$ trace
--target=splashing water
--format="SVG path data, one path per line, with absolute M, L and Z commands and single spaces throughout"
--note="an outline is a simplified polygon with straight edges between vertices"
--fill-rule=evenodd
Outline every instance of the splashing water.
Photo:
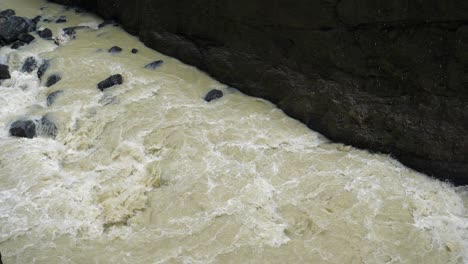
M 39 15 L 52 20 L 65 15 L 67 23 L 40 22 L 38 26 L 51 29 L 60 44 L 37 37 L 35 41 L 14 51 L 7 46 L 0 49 L 0 63 L 9 63 L 12 78 L 0 84 L 0 250 L 6 263 L 468 263 L 468 188 L 456 188 L 406 168 L 388 156 L 371 153 L 331 142 L 286 115 L 269 102 L 248 96 L 217 82 L 198 70 L 147 48 L 120 28 L 110 25 L 97 29 L 101 20 L 93 15 L 38 0 L 1 0 L 0 9 L 12 8 L 21 16 L 33 17 Z M 45 115 L 58 126 L 56 139 L 40 136 L 33 139 L 13 138 L 8 133 L 10 123 L 22 118 L 39 119 Z M 22 63 L 31 55 L 39 62 L 50 60 L 51 66 L 40 81 L 36 70 L 30 73 L 21 72 Z M 112 74 L 123 74 L 123 84 L 101 91 L 95 85 Z M 225 96 L 208 103 L 202 99 L 210 89 L 222 90 Z M 71 26 L 88 26 L 76 31 L 76 38 L 63 38 L 62 29 Z M 44 83 L 54 73 L 63 78 L 49 89 Z M 47 95 L 60 90 L 52 104 L 47 105 Z M 154 69 L 143 67 L 156 60 L 164 60 Z M 121 52 L 110 54 L 108 49 L 116 45 L 122 48 Z M 131 51 L 134 47 L 140 51 L 135 55 Z

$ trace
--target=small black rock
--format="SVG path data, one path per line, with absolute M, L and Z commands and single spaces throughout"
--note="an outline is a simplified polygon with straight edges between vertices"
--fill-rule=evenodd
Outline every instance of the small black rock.
M 72 27 L 64 28 L 63 31 L 65 34 L 71 36 L 69 37 L 74 37 L 76 33 L 76 30 L 90 28 L 87 26 L 76 26 Z
M 146 65 L 145 66 L 146 69 L 154 69 L 162 65 L 163 63 L 163 61 L 161 60 L 156 60 L 158 61 L 154 61 Z
M 47 99 L 47 106 L 51 106 L 55 101 L 58 95 L 64 92 L 60 90 L 59 90 L 48 94 Z
M 7 65 L 0 64 L 0 80 L 5 79 L 10 79 L 11 77 L 9 71 L 9 66 Z
M 134 54 L 138 53 L 138 49 L 137 49 L 134 48 L 130 51 Z
M 98 89 L 100 89 L 102 91 L 115 85 L 119 85 L 123 83 L 123 77 L 119 74 L 115 74 L 117 75 L 113 75 L 102 81 L 98 83 Z
M 22 72 L 26 72 L 30 73 L 37 68 L 37 63 L 34 57 L 28 57 L 25 61 L 21 69 Z
M 19 137 L 32 138 L 36 136 L 36 125 L 34 121 L 30 120 L 18 120 L 11 124 L 9 131 L 11 136 Z
M 52 37 L 53 35 L 51 30 L 47 28 L 46 28 L 43 30 L 38 32 L 38 34 L 40 37 L 48 40 L 52 39 Z
M 48 80 L 47 78 L 46 86 L 49 87 L 50 87 L 55 84 L 61 80 L 61 76 L 57 74 L 52 74 L 54 75 L 49 76 Z
M 11 9 L 6 9 L 8 10 L 5 10 L 1 12 L 0 11 L 0 16 L 7 17 L 15 16 L 16 15 L 15 11 Z
M 50 65 L 50 61 L 48 60 L 44 60 L 40 67 L 39 68 L 37 72 L 38 77 L 40 80 L 45 72 L 46 72 Z
M 214 89 L 210 91 L 209 91 L 204 98 L 205 101 L 208 102 L 209 102 L 216 99 L 223 97 L 223 92 L 219 90 L 215 89 Z
M 53 21 L 51 19 L 48 18 L 41 20 L 46 23 L 50 23 Z
M 112 54 L 119 53 L 122 51 L 122 48 L 121 48 L 117 46 L 114 46 L 112 47 L 107 51 Z
M 54 22 L 59 23 L 63 23 L 67 22 L 67 20 L 65 16 L 62 16 L 60 17 Z

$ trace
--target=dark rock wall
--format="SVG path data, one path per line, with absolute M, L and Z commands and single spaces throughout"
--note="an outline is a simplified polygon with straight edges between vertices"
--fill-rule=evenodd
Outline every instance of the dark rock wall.
M 138 35 L 148 46 L 206 71 L 217 79 L 248 94 L 265 98 L 277 104 L 287 113 L 334 140 L 373 150 L 391 154 L 411 167 L 442 179 L 448 179 L 457 184 L 468 184 L 468 1 L 464 0 L 282 0 L 133 0 L 54 0 L 61 3 L 81 5 L 105 17 L 119 20 L 129 32 Z

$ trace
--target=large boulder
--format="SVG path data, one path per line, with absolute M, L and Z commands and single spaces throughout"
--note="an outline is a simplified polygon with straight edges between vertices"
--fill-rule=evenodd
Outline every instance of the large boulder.
M 8 17 L 0 16 L 0 38 L 8 43 L 10 43 L 18 39 L 19 35 L 33 31 L 36 27 L 35 23 L 31 20 L 23 17 L 13 16 Z

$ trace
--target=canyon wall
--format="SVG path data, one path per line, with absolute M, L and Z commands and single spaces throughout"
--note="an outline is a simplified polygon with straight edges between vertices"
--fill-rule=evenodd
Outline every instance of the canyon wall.
M 300 120 L 313 129 L 333 140 L 376 151 L 390 154 L 412 168 L 459 185 L 468 184 L 468 0 L 396 0 L 392 1 L 382 0 L 196 0 L 55 0 L 54 2 L 84 7 L 108 19 L 117 19 L 129 33 L 137 35 L 148 46 L 207 72 L 220 81 L 236 88 L 247 94 L 264 98 L 276 104 L 289 115 Z

